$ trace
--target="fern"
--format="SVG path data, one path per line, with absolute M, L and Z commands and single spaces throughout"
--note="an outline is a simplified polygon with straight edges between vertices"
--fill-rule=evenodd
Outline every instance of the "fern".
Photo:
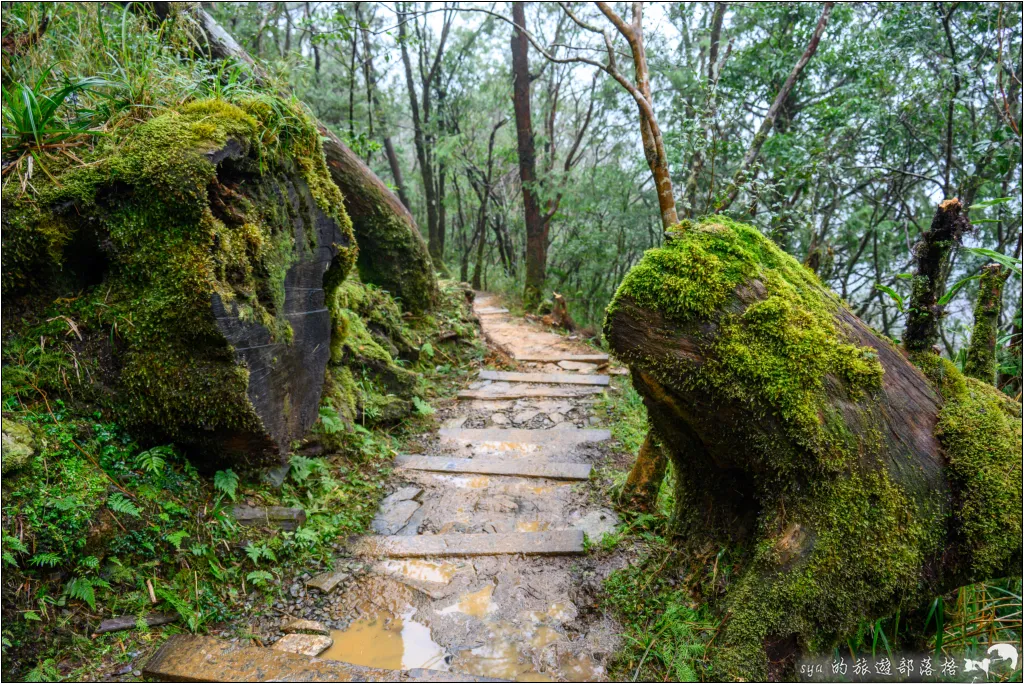
M 433 358 L 434 354 L 434 350 L 432 346 L 429 342 L 425 342 L 420 348 L 420 352 L 427 356 L 429 358 Z
M 88 604 L 91 610 L 96 611 L 96 606 L 95 587 L 101 585 L 101 581 L 84 577 L 75 577 L 66 584 L 64 593 L 70 598 L 80 600 Z
M 10 565 L 17 565 L 16 553 L 27 553 L 28 549 L 19 537 L 3 533 L 0 539 L 0 546 L 2 546 L 2 558 L 3 564 Z
M 186 623 L 191 631 L 196 631 L 200 623 L 200 614 L 194 610 L 189 603 L 170 591 L 162 587 L 160 587 L 155 590 L 157 596 L 168 603 L 175 611 Z
M 344 430 L 344 423 L 337 412 L 333 407 L 328 405 L 320 408 L 319 413 L 325 434 L 334 434 Z
M 173 545 L 176 550 L 181 550 L 183 539 L 189 536 L 188 531 L 180 530 L 164 536 L 166 540 Z
M 155 475 L 161 474 L 166 467 L 167 457 L 173 453 L 172 447 L 168 446 L 158 446 L 142 452 L 138 454 L 135 458 L 136 467 L 149 473 Z
M 230 469 L 215 472 L 214 483 L 215 488 L 228 496 L 233 502 L 236 498 L 236 494 L 239 481 L 239 476 Z
M 272 550 L 265 545 L 251 543 L 245 547 L 245 553 L 254 564 L 254 565 L 258 565 L 261 559 L 265 559 L 276 562 L 276 557 Z
M 305 481 L 313 471 L 319 471 L 323 469 L 323 462 L 319 460 L 305 457 L 299 455 L 291 456 L 290 462 L 291 468 L 290 474 L 296 482 L 301 483 Z
M 141 518 L 141 511 L 136 505 L 125 496 L 119 492 L 115 492 L 109 496 L 107 503 L 108 507 L 115 512 L 125 514 L 137 518 Z
M 273 576 L 270 572 L 263 570 L 256 570 L 249 573 L 245 578 L 257 587 L 263 587 L 273 580 Z
M 30 564 L 41 567 L 55 567 L 61 564 L 63 560 L 61 556 L 55 553 L 51 553 L 47 552 L 34 555 L 29 561 Z
M 417 414 L 422 416 L 433 415 L 436 411 L 429 403 L 417 396 L 413 396 L 412 400 Z

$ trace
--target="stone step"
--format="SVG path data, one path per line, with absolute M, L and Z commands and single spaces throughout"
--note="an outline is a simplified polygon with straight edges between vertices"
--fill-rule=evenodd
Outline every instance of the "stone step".
M 582 443 L 607 441 L 611 437 L 610 430 L 598 429 L 557 428 L 540 430 L 517 428 L 481 428 L 440 429 L 439 434 L 442 442 L 465 444 L 479 446 L 486 442 L 500 445 L 513 444 L 540 444 L 549 449 L 566 448 Z
M 557 530 L 559 531 L 486 534 L 453 534 L 406 536 L 372 536 L 360 538 L 353 546 L 352 552 L 362 556 L 399 558 L 406 557 L 445 557 L 519 554 L 528 555 L 571 555 L 584 553 L 584 533 L 580 530 Z
M 596 354 L 575 354 L 568 352 L 561 352 L 554 351 L 547 353 L 519 353 L 515 355 L 516 361 L 542 363 L 556 363 L 563 361 L 595 363 L 606 363 L 610 360 L 609 355 L 600 353 Z
M 588 386 L 560 387 L 555 385 L 521 386 L 502 387 L 491 389 L 487 387 L 477 390 L 462 390 L 457 395 L 457 399 L 472 400 L 497 400 L 527 398 L 568 398 L 602 393 L 604 390 L 600 387 Z
M 143 676 L 146 680 L 169 682 L 281 682 L 285 681 L 322 682 L 362 681 L 369 682 L 466 682 L 499 681 L 470 675 L 417 668 L 403 671 L 363 667 L 340 661 L 316 658 L 271 648 L 259 648 L 206 636 L 176 635 L 169 638 L 143 667 Z
M 529 373 L 483 370 L 479 373 L 479 379 L 496 381 L 549 384 L 574 384 L 607 386 L 609 382 L 609 375 L 586 375 L 555 373 Z
M 483 315 L 502 314 L 509 313 L 509 310 L 507 308 L 499 307 L 481 307 L 473 312 L 478 315 Z
M 402 455 L 395 458 L 395 464 L 403 469 L 440 472 L 465 473 L 573 480 L 586 480 L 590 478 L 591 464 L 540 461 L 531 459 L 500 460 L 481 458 L 468 459 L 409 455 Z

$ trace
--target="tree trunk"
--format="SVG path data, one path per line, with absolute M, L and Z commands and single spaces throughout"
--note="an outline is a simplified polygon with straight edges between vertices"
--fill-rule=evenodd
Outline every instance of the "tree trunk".
M 983 267 L 980 282 L 979 293 L 974 310 L 974 325 L 964 369 L 964 374 L 990 384 L 994 383 L 996 379 L 997 362 L 996 351 L 999 319 L 1001 315 L 1003 287 L 1011 271 L 1003 268 L 998 264 L 991 264 Z
M 413 217 L 389 189 L 333 132 L 320 124 L 324 152 L 332 179 L 344 196 L 345 207 L 353 223 L 353 231 L 360 248 L 357 265 L 363 281 L 378 285 L 400 299 L 404 308 L 415 313 L 432 310 L 438 302 L 439 292 L 433 265 Z M 256 82 L 266 86 L 271 82 L 267 74 L 207 12 L 198 9 L 195 16 L 206 37 L 211 57 L 215 59 L 234 59 L 249 66 Z
M 373 108 L 377 113 L 386 156 L 394 180 L 397 193 L 402 205 L 411 212 L 411 206 L 408 198 L 401 166 L 390 133 L 390 127 L 379 100 L 378 90 L 376 86 L 377 78 L 372 59 L 373 55 L 367 29 L 362 31 L 364 51 L 366 62 L 367 86 L 371 96 Z
M 949 273 L 953 247 L 960 244 L 963 234 L 971 230 L 970 222 L 962 213 L 962 206 L 958 198 L 944 200 L 937 209 L 929 230 L 921 235 L 921 239 L 913 249 L 917 264 L 917 270 L 912 282 L 912 291 L 906 328 L 904 334 L 903 345 L 910 352 L 931 351 L 939 340 L 939 327 L 945 306 L 938 303 L 944 293 Z
M 529 311 L 533 311 L 540 302 L 546 278 L 548 236 L 536 194 L 536 155 L 531 113 L 530 79 L 528 53 L 529 44 L 526 34 L 514 28 L 511 43 L 513 82 L 513 102 L 515 115 L 520 176 L 523 198 L 526 233 L 526 278 L 524 294 L 524 307 Z M 513 21 L 517 27 L 525 27 L 525 12 L 523 3 L 512 3 Z
M 633 380 L 677 476 L 675 524 L 680 543 L 696 564 L 727 557 L 730 573 L 715 572 L 709 595 L 727 616 L 719 638 L 714 672 L 721 678 L 754 681 L 790 676 L 800 653 L 828 653 L 863 623 L 920 605 L 960 585 L 1019 572 L 1021 561 L 1021 405 L 991 387 L 962 376 L 951 363 L 929 353 L 912 355 L 922 369 L 856 317 L 804 267 L 753 228 L 713 217 L 648 252 L 625 278 L 609 308 L 604 329 L 612 351 L 631 368 Z

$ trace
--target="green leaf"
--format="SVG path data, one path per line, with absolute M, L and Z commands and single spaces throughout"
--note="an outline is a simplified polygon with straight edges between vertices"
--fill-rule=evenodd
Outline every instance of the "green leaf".
M 83 601 L 94 611 L 96 610 L 96 602 L 94 585 L 94 581 L 84 577 L 77 577 L 69 581 L 65 588 L 65 594 L 71 598 Z
M 26 610 L 23 614 L 23 619 L 27 621 L 41 621 L 41 619 L 36 611 L 30 610 Z
M 429 358 L 433 358 L 435 352 L 432 346 L 429 342 L 425 342 L 420 348 L 420 352 L 427 356 Z
M 998 198 L 977 202 L 971 205 L 970 210 L 978 209 L 982 209 L 1006 203 L 1012 201 L 1013 197 L 1006 197 L 1002 198 Z
M 425 416 L 434 414 L 436 411 L 429 403 L 417 396 L 413 396 L 412 400 L 417 414 Z
M 996 262 L 1010 269 L 1019 276 L 1022 274 L 1021 268 L 1022 264 L 1022 260 L 990 249 L 964 247 L 963 250 L 978 256 L 987 257 Z
M 902 296 L 892 288 L 881 284 L 875 284 L 876 289 L 889 295 L 897 305 L 898 309 L 901 313 L 905 311 L 904 300 Z
M 180 550 L 183 541 L 186 537 L 190 536 L 187 531 L 179 530 L 165 536 L 165 539 L 174 546 L 176 550 Z
M 61 556 L 55 553 L 40 553 L 31 557 L 29 564 L 37 566 L 55 567 L 61 564 L 63 560 Z
M 214 485 L 216 489 L 224 493 L 233 501 L 236 499 L 236 494 L 239 481 L 239 476 L 230 469 L 217 471 L 214 476 Z
M 980 278 L 980 275 L 974 275 L 962 279 L 953 284 L 945 294 L 939 299 L 937 303 L 939 306 L 943 306 L 953 299 L 959 290 L 970 281 Z
M 141 518 L 141 511 L 137 506 L 122 493 L 116 492 L 109 496 L 107 503 L 108 507 L 115 512 L 125 514 L 137 518 Z
M 334 434 L 344 430 L 344 423 L 339 416 L 336 410 L 331 406 L 324 406 L 320 408 L 319 413 L 325 434 Z

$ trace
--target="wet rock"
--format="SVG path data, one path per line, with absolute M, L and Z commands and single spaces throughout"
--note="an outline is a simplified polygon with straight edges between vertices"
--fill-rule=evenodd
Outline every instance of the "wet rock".
M 516 414 L 512 419 L 513 423 L 518 424 L 527 423 L 541 413 L 539 410 L 533 409 L 528 410 Z
M 289 590 L 289 594 L 294 598 L 299 597 L 302 593 L 302 585 L 296 582 L 292 584 Z
M 394 535 L 407 524 L 414 513 L 420 508 L 421 504 L 412 500 L 406 500 L 397 502 L 380 510 L 370 525 L 375 533 L 383 535 Z
M 325 572 L 306 582 L 306 586 L 316 588 L 325 593 L 328 593 L 335 589 L 339 584 L 350 577 L 350 572 L 344 569 Z
M 293 634 L 287 634 L 275 643 L 271 648 L 275 650 L 295 653 L 312 657 L 318 656 L 332 646 L 334 642 L 330 637 L 321 635 Z
M 329 635 L 329 630 L 321 623 L 316 621 L 305 619 L 296 619 L 288 618 L 281 623 L 281 631 L 287 634 L 301 633 L 318 634 L 326 636 Z
M 399 502 L 416 499 L 423 491 L 421 488 L 413 486 L 406 486 L 400 488 L 393 493 L 384 498 L 381 502 L 381 508 L 389 507 Z

